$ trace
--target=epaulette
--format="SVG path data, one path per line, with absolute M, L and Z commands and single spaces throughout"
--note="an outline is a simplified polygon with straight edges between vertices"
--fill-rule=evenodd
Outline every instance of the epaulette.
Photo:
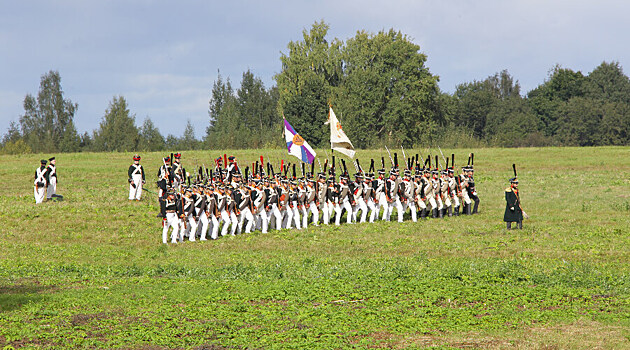
M 510 187 L 509 187 L 505 189 L 505 192 L 512 192 L 512 188 Z

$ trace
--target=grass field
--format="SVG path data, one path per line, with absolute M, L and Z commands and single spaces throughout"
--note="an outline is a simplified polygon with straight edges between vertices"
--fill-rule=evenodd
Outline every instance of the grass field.
M 132 154 L 57 154 L 59 178 L 58 191 L 66 200 L 34 206 L 32 177 L 39 160 L 50 155 L 0 156 L 0 252 L 0 348 L 61 348 L 210 349 L 237 348 L 488 348 L 613 349 L 630 348 L 630 148 L 597 148 L 475 149 L 476 180 L 481 202 L 479 215 L 418 222 L 361 224 L 248 234 L 211 241 L 163 246 L 156 197 L 146 194 L 142 202 L 128 202 L 126 174 Z M 518 165 L 523 206 L 530 216 L 522 231 L 506 231 L 502 219 L 505 205 L 504 194 L 513 161 Z M 199 151 L 183 153 L 184 165 L 208 165 L 219 154 Z M 152 183 L 163 153 L 143 154 L 143 164 Z M 242 163 L 257 159 L 259 151 L 234 151 Z M 388 156 L 379 150 L 357 152 L 364 165 L 370 157 Z M 268 150 L 262 154 L 269 159 L 291 159 L 281 150 Z M 454 150 L 459 166 L 470 150 Z

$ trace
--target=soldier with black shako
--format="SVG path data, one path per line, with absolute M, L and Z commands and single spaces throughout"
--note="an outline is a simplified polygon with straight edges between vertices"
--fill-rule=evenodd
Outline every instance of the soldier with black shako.
M 55 157 L 51 157 L 49 160 L 49 164 L 47 168 L 48 173 L 49 181 L 47 188 L 47 200 L 50 200 L 55 197 L 62 197 L 57 195 L 56 196 L 56 191 L 58 180 L 57 182 L 56 161 Z
M 510 184 L 510 187 L 506 188 L 505 193 L 506 203 L 506 207 L 504 215 L 504 221 L 506 222 L 506 226 L 508 230 L 512 229 L 512 223 L 516 223 L 518 229 L 522 229 L 522 225 L 523 219 L 526 215 L 522 209 L 518 187 L 518 181 L 515 164 L 513 164 L 514 173 L 514 177 L 509 180 Z
M 36 204 L 42 203 L 46 197 L 46 190 L 49 183 L 49 172 L 46 165 L 48 160 L 42 159 L 40 162 L 40 166 L 36 169 L 34 177 L 34 195 Z

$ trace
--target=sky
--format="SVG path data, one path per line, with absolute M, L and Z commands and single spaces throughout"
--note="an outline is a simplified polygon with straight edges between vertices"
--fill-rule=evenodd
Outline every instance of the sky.
M 630 2 L 609 0 L 591 1 L 518 0 L 384 1 L 365 0 L 281 1 L 207 1 L 98 0 L 14 1 L 0 0 L 0 135 L 4 135 L 11 121 L 18 121 L 23 111 L 23 99 L 28 94 L 37 95 L 41 76 L 51 70 L 59 71 L 65 98 L 79 104 L 74 120 L 79 133 L 97 129 L 113 96 L 124 96 L 138 126 L 149 116 L 163 135 L 182 135 L 187 120 L 191 121 L 198 137 L 204 136 L 208 121 L 208 106 L 212 86 L 219 73 L 238 87 L 244 71 L 250 70 L 269 87 L 276 84 L 272 77 L 281 70 L 280 57 L 290 41 L 301 40 L 303 30 L 308 30 L 314 22 L 324 20 L 330 27 L 328 37 L 346 41 L 362 29 L 373 33 L 392 28 L 406 34 L 428 58 L 427 65 L 432 73 L 439 76 L 441 91 L 452 93 L 458 84 L 483 79 L 506 68 L 521 85 L 524 93 L 545 82 L 550 70 L 557 65 L 587 74 L 604 61 L 618 61 L 627 73 L 630 68 L 630 47 L 628 43 Z

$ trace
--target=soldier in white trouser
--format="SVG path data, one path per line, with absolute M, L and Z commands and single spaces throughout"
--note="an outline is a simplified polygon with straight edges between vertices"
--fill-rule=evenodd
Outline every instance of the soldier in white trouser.
M 134 163 L 130 166 L 128 170 L 129 192 L 129 200 L 135 200 L 139 201 L 141 199 L 142 191 L 143 184 L 145 183 L 145 174 L 142 165 L 138 164 L 141 158 L 137 153 L 133 158 Z
M 179 206 L 175 197 L 174 193 L 170 192 L 164 200 L 166 205 L 162 206 L 164 212 L 162 212 L 163 222 L 163 229 L 162 236 L 164 244 L 167 244 L 168 230 L 172 227 L 172 234 L 171 243 L 177 243 L 177 235 L 179 231 Z
M 214 193 L 215 188 L 211 183 L 206 190 L 206 214 L 210 222 L 211 235 L 210 238 L 214 240 L 218 238 L 219 223 L 217 217 L 219 215 L 217 209 L 217 205 L 215 191 Z
M 346 209 L 347 215 L 346 222 L 351 225 L 352 221 L 352 216 L 353 210 L 350 201 L 350 196 L 351 194 L 348 185 L 348 178 L 344 175 L 340 176 L 339 192 L 338 203 L 335 208 L 336 212 L 335 225 L 340 225 L 340 222 L 342 209 Z
M 250 208 L 251 208 L 251 194 L 249 189 L 243 185 L 238 191 L 240 191 L 240 196 L 241 200 L 239 204 L 240 218 L 238 226 L 238 233 L 242 232 L 242 228 L 246 219 L 247 223 L 245 226 L 245 233 L 250 233 L 252 228 L 254 224 L 254 218 Z
M 256 227 L 261 229 L 261 233 L 267 233 L 269 223 L 267 214 L 266 209 L 266 201 L 267 203 L 266 192 L 263 186 L 263 182 L 255 179 L 254 181 L 256 185 L 255 189 L 252 193 L 254 213 L 255 218 L 257 223 Z
M 282 226 L 282 215 L 278 207 L 279 199 L 277 188 L 277 183 L 272 179 L 268 186 L 265 190 L 267 199 L 267 211 L 269 226 L 273 223 L 276 230 L 281 230 Z M 275 218 L 275 220 L 271 219 Z
M 305 208 L 307 204 L 308 206 L 306 214 L 304 218 L 304 223 L 303 225 L 306 229 L 308 222 L 308 218 L 309 212 L 312 216 L 312 226 L 319 226 L 319 211 L 317 203 L 317 192 L 313 180 L 309 178 L 309 184 L 307 190 L 307 194 Z
M 299 217 L 298 199 L 297 184 L 293 179 L 290 183 L 289 190 L 287 194 L 289 198 L 288 198 L 286 210 L 287 212 L 287 219 L 286 228 L 291 229 L 294 222 L 297 229 L 301 229 L 300 216 Z
M 40 162 L 41 166 L 37 168 L 35 173 L 34 180 L 34 197 L 37 204 L 42 203 L 46 196 L 46 189 L 49 179 L 48 174 L 48 170 L 46 166 L 47 161 L 43 159 Z
M 415 187 L 414 200 L 420 212 L 421 219 L 422 218 L 426 217 L 426 211 L 427 207 L 423 199 L 424 198 L 424 194 L 421 170 L 418 170 L 414 176 Z
M 233 197 L 233 188 L 228 185 L 226 193 L 226 200 L 227 212 L 229 216 L 230 221 L 229 222 L 231 226 L 231 235 L 234 236 L 236 235 L 236 231 L 238 227 L 237 209 L 236 204 Z
M 351 194 L 354 203 L 355 203 L 352 215 L 354 222 L 360 221 L 362 224 L 366 221 L 368 209 L 363 196 L 364 194 L 364 189 L 365 185 L 363 181 L 363 175 L 360 173 L 355 174 L 355 179 L 354 188 Z M 361 210 L 361 215 L 360 220 L 357 219 L 358 213 Z
M 378 214 L 378 208 L 374 199 L 375 195 L 373 186 L 374 182 L 374 177 L 372 172 L 365 177 L 364 188 L 364 192 L 363 197 L 370 212 L 369 223 L 373 223 Z
M 415 202 L 415 183 L 410 179 L 411 175 L 411 171 L 407 169 L 404 172 L 404 178 L 402 182 L 403 186 L 403 196 L 404 196 L 402 213 L 404 213 L 407 209 L 411 209 L 410 210 L 411 217 L 413 222 L 417 222 L 417 212 Z
M 49 160 L 50 164 L 48 166 L 48 174 L 49 182 L 47 188 L 47 196 L 46 196 L 48 200 L 52 199 L 56 194 L 57 179 L 56 166 L 56 161 L 55 157 L 50 157 Z
M 374 190 L 375 192 L 376 206 L 377 206 L 376 215 L 378 217 L 382 208 L 383 211 L 382 220 L 384 220 L 387 214 L 388 206 L 387 197 L 385 193 L 385 180 L 386 182 L 385 173 L 385 169 L 379 169 L 378 172 L 379 176 L 374 182 L 375 186 Z
M 398 186 L 396 183 L 396 173 L 393 169 L 390 173 L 390 177 L 387 181 L 385 185 L 386 201 L 387 205 L 382 218 L 386 221 L 390 221 L 390 218 L 395 206 L 397 210 L 398 222 L 403 222 L 403 208 L 398 195 Z

